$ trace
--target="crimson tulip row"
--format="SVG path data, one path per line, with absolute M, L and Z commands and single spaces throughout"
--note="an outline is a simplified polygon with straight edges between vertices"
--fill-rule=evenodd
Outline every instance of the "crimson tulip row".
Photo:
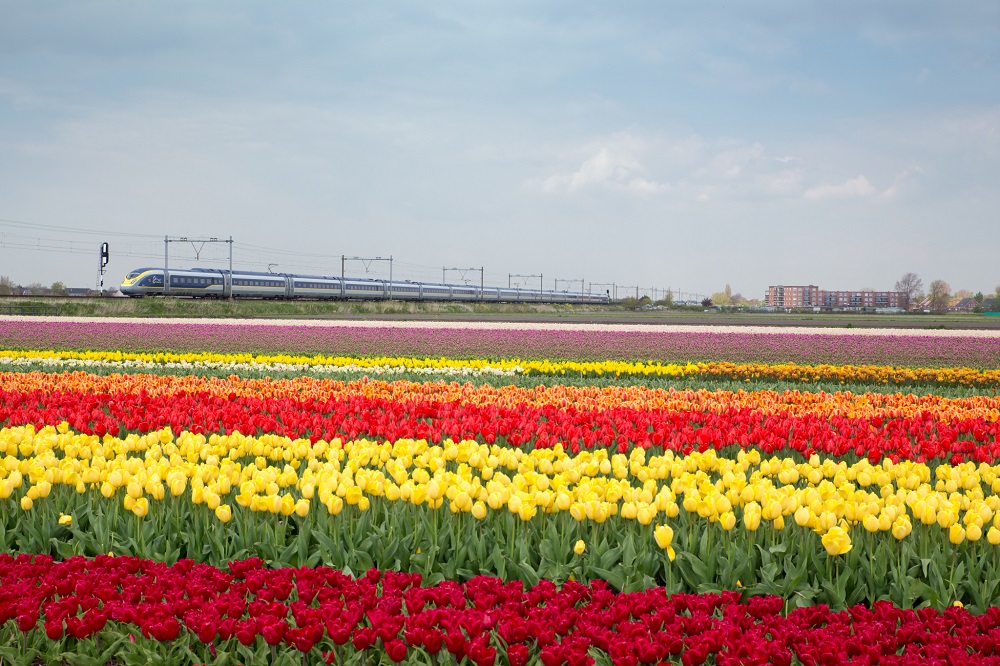
M 131 557 L 70 558 L 59 563 L 46 556 L 0 554 L 0 633 L 11 638 L 43 630 L 50 641 L 66 641 L 66 649 L 84 649 L 99 637 L 131 632 L 161 644 L 196 638 L 206 649 L 244 654 L 267 645 L 333 660 L 353 651 L 375 650 L 398 663 L 440 653 L 481 666 L 492 666 L 498 658 L 516 666 L 539 661 L 546 666 L 593 664 L 593 650 L 624 666 L 668 661 L 692 666 L 713 658 L 715 664 L 802 664 L 877 663 L 1000 664 L 1000 607 L 975 617 L 961 608 L 902 610 L 885 601 L 836 613 L 821 605 L 783 612 L 784 601 L 776 597 L 755 597 L 741 602 L 740 593 L 666 595 L 661 587 L 639 593 L 615 594 L 600 581 L 585 585 L 571 582 L 559 587 L 546 580 L 527 590 L 520 582 L 506 583 L 497 578 L 479 577 L 461 585 L 450 581 L 423 587 L 419 575 L 371 570 L 357 579 L 330 568 L 266 569 L 260 559 L 231 562 L 227 571 L 183 560 L 172 566 Z
M 234 396 L 227 399 L 207 394 L 181 392 L 149 396 L 142 393 L 100 394 L 0 390 L 0 425 L 53 425 L 65 421 L 78 433 L 119 436 L 126 432 L 144 433 L 170 426 L 175 432 L 252 434 L 269 433 L 296 438 L 322 439 L 371 437 L 392 441 L 403 438 L 425 439 L 436 444 L 447 438 L 509 443 L 515 446 L 548 447 L 563 442 L 575 453 L 582 449 L 607 448 L 623 452 L 634 446 L 666 448 L 685 453 L 729 446 L 756 447 L 766 453 L 788 450 L 869 457 L 873 462 L 885 457 L 923 461 L 950 458 L 953 463 L 965 460 L 991 463 L 1000 457 L 1000 422 L 969 412 L 950 417 L 929 410 L 901 417 L 888 410 L 857 416 L 804 409 L 783 411 L 735 406 L 717 411 L 623 406 L 587 409 L 549 404 L 479 404 L 456 400 L 393 399 L 356 394 L 340 400 L 327 400 Z

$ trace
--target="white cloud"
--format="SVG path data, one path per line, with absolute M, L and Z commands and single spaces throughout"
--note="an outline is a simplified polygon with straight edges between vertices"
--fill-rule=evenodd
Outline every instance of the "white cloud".
M 542 184 L 543 189 L 550 192 L 560 190 L 575 191 L 590 187 L 598 187 L 640 194 L 649 194 L 664 190 L 666 186 L 643 176 L 645 169 L 629 146 L 603 146 L 581 163 L 577 170 L 569 174 L 554 175 L 546 179 Z
M 886 200 L 895 198 L 905 181 L 914 175 L 921 175 L 925 172 L 918 166 L 912 166 L 897 175 L 893 182 L 879 197 Z
M 856 177 L 847 180 L 840 184 L 834 185 L 824 185 L 807 189 L 803 194 L 804 198 L 812 200 L 835 199 L 869 197 L 878 194 L 877 190 L 863 174 Z
M 869 180 L 866 176 L 862 175 L 847 180 L 839 184 L 816 186 L 805 190 L 802 195 L 804 199 L 817 201 L 835 199 L 865 199 L 887 201 L 895 198 L 899 193 L 905 181 L 914 175 L 923 175 L 923 170 L 918 166 L 911 166 L 896 175 L 891 184 L 886 189 L 879 191 Z
M 640 195 L 661 195 L 702 202 L 726 198 L 797 197 L 801 192 L 802 171 L 800 158 L 787 155 L 771 156 L 761 143 L 727 138 L 707 139 L 697 135 L 674 137 L 658 133 L 640 133 L 624 131 L 602 139 L 592 141 L 572 153 L 585 156 L 578 164 L 541 179 L 540 189 L 548 193 L 575 193 L 585 191 L 601 191 Z M 569 162 L 571 158 L 561 158 L 562 163 Z

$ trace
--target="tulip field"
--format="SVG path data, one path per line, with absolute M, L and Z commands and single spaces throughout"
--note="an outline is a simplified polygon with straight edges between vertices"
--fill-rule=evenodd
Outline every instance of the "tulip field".
M 992 333 L 730 330 L 310 322 L 76 321 L 0 317 L 0 660 L 5 664 L 429 664 L 584 666 L 592 664 L 1000 664 L 1000 337 Z

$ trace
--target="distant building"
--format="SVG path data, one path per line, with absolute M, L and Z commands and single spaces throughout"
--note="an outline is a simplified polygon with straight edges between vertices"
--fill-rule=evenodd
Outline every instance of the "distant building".
M 861 291 L 821 291 L 821 307 L 832 308 L 864 309 L 877 308 L 900 308 L 905 300 L 905 295 L 900 292 L 863 290 Z
M 979 302 L 972 298 L 963 298 L 956 304 L 950 307 L 948 311 L 970 313 L 979 306 Z
M 777 286 L 769 286 L 764 305 L 779 308 L 792 308 L 815 307 L 819 306 L 820 290 L 816 285 L 796 286 L 775 285 Z
M 851 291 L 841 291 L 821 290 L 816 285 L 801 286 L 771 285 L 765 298 L 765 306 L 788 309 L 797 308 L 846 309 L 878 309 L 901 308 L 906 296 L 902 292 L 865 290 Z

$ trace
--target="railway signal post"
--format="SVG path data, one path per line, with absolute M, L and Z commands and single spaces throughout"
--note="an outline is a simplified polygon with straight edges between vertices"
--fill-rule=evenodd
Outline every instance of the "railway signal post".
M 103 298 L 104 294 L 104 275 L 106 271 L 106 267 L 109 262 L 109 245 L 107 242 L 103 242 L 100 247 L 99 262 L 99 293 Z

